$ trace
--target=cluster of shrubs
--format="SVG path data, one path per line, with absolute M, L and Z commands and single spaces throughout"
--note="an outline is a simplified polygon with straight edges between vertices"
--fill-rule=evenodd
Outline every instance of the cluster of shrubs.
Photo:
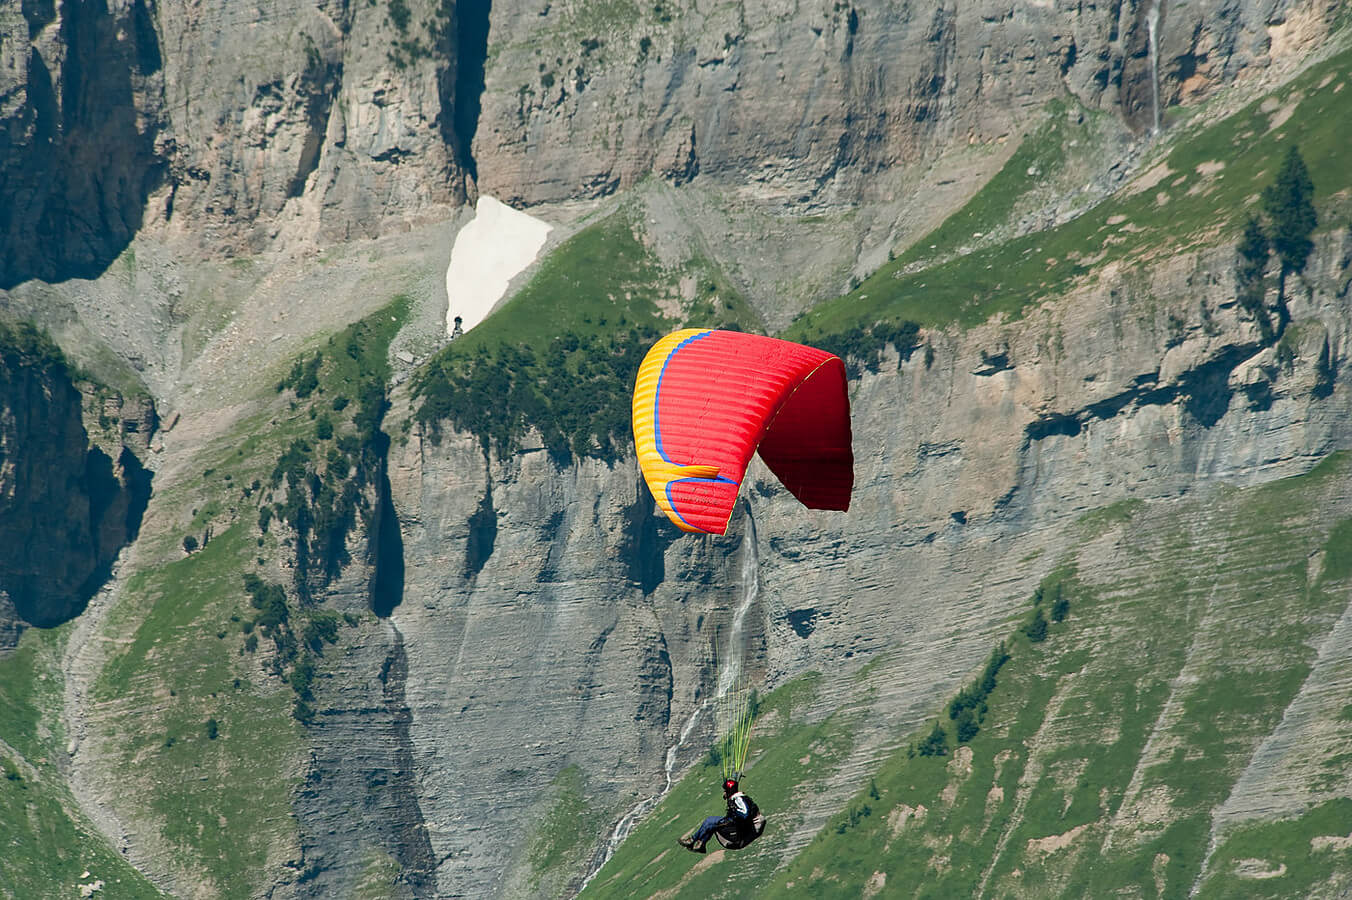
M 387 11 L 387 18 L 397 31 L 392 47 L 387 53 L 387 60 L 398 69 L 402 71 L 417 61 L 432 58 L 439 48 L 444 47 L 450 36 L 450 25 L 455 8 L 451 0 L 441 0 L 424 20 L 428 34 L 425 42 L 409 32 L 413 20 L 413 12 L 405 0 L 390 0 Z
M 297 398 L 302 399 L 308 398 L 319 386 L 318 372 L 323 361 L 323 352 L 317 352 L 307 360 L 299 360 L 295 362 L 288 376 L 279 381 L 276 387 L 278 393 L 288 389 L 292 390 Z
M 296 362 L 287 377 L 278 382 L 277 391 L 292 390 L 297 400 L 312 400 L 308 411 L 314 428 L 310 437 L 295 439 L 281 455 L 268 479 L 268 501 L 260 505 L 258 526 L 265 533 L 275 518 L 287 524 L 296 536 L 296 586 L 302 597 L 308 597 L 312 589 L 330 584 L 350 561 L 346 542 L 360 515 L 370 512 L 363 490 L 377 479 L 388 447 L 388 437 L 379 429 L 388 405 L 385 391 L 388 380 L 387 337 L 376 332 L 390 316 L 385 311 L 353 325 L 329 341 L 326 350 Z M 342 383 L 348 393 L 335 393 L 325 404 L 318 401 L 325 396 L 325 381 Z
M 413 386 L 420 404 L 414 415 L 435 441 L 440 439 L 440 423 L 449 422 L 454 428 L 477 435 L 486 453 L 492 450 L 502 458 L 518 450 L 529 428 L 538 430 L 553 461 L 562 466 L 576 458 L 592 457 L 611 462 L 618 460 L 631 441 L 631 396 L 637 369 L 650 346 L 659 336 L 653 328 L 631 327 L 603 336 L 567 332 L 554 338 L 542 353 L 524 345 L 501 345 L 491 350 L 482 346 L 472 353 L 456 354 L 454 343 L 436 363 L 426 368 Z
M 333 611 L 305 608 L 298 617 L 299 625 L 293 618 L 284 587 L 280 584 L 268 582 L 249 572 L 243 576 L 244 587 L 257 614 L 242 623 L 242 630 L 246 636 L 243 651 L 253 652 L 257 647 L 259 634 L 273 641 L 275 654 L 268 662 L 271 673 L 286 678 L 296 696 L 292 715 L 303 724 L 310 724 L 314 719 L 312 683 L 315 673 L 315 658 L 323 655 L 324 646 L 338 643 L 340 623 L 346 619 Z M 347 624 L 356 625 L 356 618 L 346 617 Z
M 997 676 L 1001 668 L 1011 657 L 1005 643 L 1001 642 L 992 652 L 981 675 L 974 681 L 960 690 L 947 707 L 948 718 L 954 723 L 955 736 L 958 743 L 967 743 L 979 733 L 981 724 L 988 710 L 987 699 L 998 684 Z M 937 756 L 946 755 L 948 748 L 948 735 L 942 724 L 936 722 L 930 734 L 910 749 L 909 756 Z
M 552 459 L 562 467 L 576 458 L 593 457 L 613 463 L 630 445 L 630 397 L 639 364 L 659 334 L 652 328 L 633 326 L 605 335 L 581 335 L 571 331 L 555 337 L 542 353 L 526 345 L 500 345 L 493 350 L 481 345 L 471 352 L 457 353 L 454 345 L 418 377 L 413 390 L 420 403 L 414 416 L 437 442 L 442 421 L 478 436 L 485 451 L 504 457 L 518 450 L 528 429 L 537 429 Z M 812 339 L 816 345 L 845 359 L 851 377 L 858 377 L 862 370 L 878 371 L 883 349 L 890 343 L 905 361 L 920 347 L 916 323 L 878 323 Z
M 296 439 L 283 454 L 269 478 L 270 497 L 284 488 L 281 500 L 260 508 L 258 525 L 261 531 L 266 532 L 274 518 L 285 522 L 296 535 L 296 587 L 307 597 L 313 586 L 323 586 L 335 579 L 350 560 L 346 540 L 357 521 L 358 513 L 366 513 L 369 506 L 362 489 L 374 480 L 383 456 L 383 440 L 364 443 L 356 436 L 345 434 L 337 437 L 320 456 L 316 449 L 324 442 Z
M 1058 580 L 1049 587 L 1040 586 L 1035 590 L 1033 600 L 1034 610 L 1030 619 L 1023 629 L 1024 633 L 1031 643 L 1040 643 L 1046 639 L 1048 631 L 1048 614 L 1044 613 L 1044 600 L 1049 600 L 1050 621 L 1059 623 L 1064 620 L 1069 610 L 1069 598 L 1063 593 L 1062 582 Z
M 853 326 L 845 331 L 815 336 L 810 341 L 813 345 L 837 355 L 846 363 L 847 373 L 851 379 L 858 378 L 864 370 L 877 373 L 881 364 L 882 352 L 887 345 L 891 344 L 899 355 L 898 366 L 908 361 L 919 346 L 919 327 L 915 322 L 904 321 L 899 323 L 880 322 L 869 326 Z M 926 358 L 927 366 L 932 360 L 932 351 L 927 351 Z
M 1311 236 L 1318 222 L 1313 200 L 1314 190 L 1307 168 L 1297 146 L 1292 146 L 1285 156 L 1274 180 L 1262 193 L 1262 217 L 1249 216 L 1236 252 L 1236 297 L 1241 307 L 1253 316 L 1259 327 L 1264 344 L 1271 344 L 1278 338 L 1289 320 L 1289 314 L 1285 302 L 1285 286 L 1288 275 L 1303 272 L 1314 245 Z M 1274 327 L 1265 304 L 1266 282 L 1265 275 L 1274 254 L 1279 262 L 1277 307 L 1278 321 Z
M 24 785 L 22 774 L 14 762 L 6 757 L 0 757 L 0 771 L 3 771 L 6 780 L 15 783 L 21 787 L 26 789 L 26 785 Z
M 960 690 L 957 696 L 950 702 L 947 712 L 955 727 L 955 735 L 959 743 L 966 743 L 976 736 L 988 710 L 986 699 L 997 685 L 997 676 L 1000 669 L 1011 657 L 1003 641 L 993 650 L 981 675 L 976 681 Z
M 842 820 L 838 822 L 835 829 L 837 834 L 843 834 L 850 829 L 855 828 L 872 814 L 872 806 L 866 802 L 858 806 L 851 804 Z M 875 801 L 880 800 L 881 796 L 875 781 L 871 780 L 868 795 L 869 799 Z
M 998 684 L 998 673 L 1011 657 L 1006 644 L 1002 641 L 992 652 L 980 676 L 973 682 L 963 687 L 947 706 L 947 717 L 953 724 L 955 738 L 958 744 L 970 742 L 979 732 L 988 708 L 987 700 Z M 1069 614 L 1070 600 L 1063 588 L 1063 579 L 1045 581 L 1035 589 L 1032 599 L 1034 613 L 1020 629 L 1031 643 L 1040 643 L 1048 637 L 1049 621 L 1060 623 Z M 908 756 L 942 756 L 948 753 L 948 732 L 940 722 L 936 722 L 930 734 L 909 748 Z

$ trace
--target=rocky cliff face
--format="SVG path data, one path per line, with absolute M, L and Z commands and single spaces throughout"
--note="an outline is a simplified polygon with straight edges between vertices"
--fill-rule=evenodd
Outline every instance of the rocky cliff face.
M 1317 261 L 1290 296 L 1289 357 L 1261 338 L 1257 324 L 1233 302 L 1230 248 L 1178 257 L 1146 272 L 1111 272 L 1065 301 L 1013 323 L 929 334 L 935 353 L 859 379 L 852 387 L 857 476 L 853 506 L 847 515 L 804 511 L 763 469 L 755 469 L 727 538 L 676 536 L 657 523 L 632 462 L 555 468 L 541 449 L 490 464 L 468 435 L 434 443 L 416 436 L 392 451 L 391 482 L 408 562 L 403 600 L 391 615 L 407 646 L 409 731 L 441 896 L 523 893 L 533 824 L 549 807 L 552 780 L 571 764 L 587 773 L 587 840 L 599 851 L 611 822 L 664 784 L 668 747 L 678 768 L 700 754 L 711 731 L 706 716 L 682 739 L 682 731 L 713 687 L 713 643 L 726 640 L 737 608 L 747 606 L 746 660 L 770 686 L 812 669 L 837 677 L 874 660 L 874 693 L 854 753 L 835 786 L 851 790 L 887 741 L 952 693 L 1001 636 L 997 624 L 1020 607 L 1068 539 L 1064 526 L 1086 511 L 1127 498 L 1163 499 L 1218 481 L 1240 485 L 1300 472 L 1349 439 L 1349 393 L 1342 379 L 1352 238 L 1343 232 L 1321 246 Z M 789 847 L 802 847 L 836 808 L 839 792 L 825 791 L 809 804 Z M 827 678 L 822 707 L 861 702 L 853 679 Z
M 155 100 L 162 88 L 162 56 L 150 7 L 141 0 L 109 7 L 104 3 L 8 3 L 0 13 L 0 209 L 0 289 L 33 277 L 51 281 L 74 276 L 92 277 L 107 267 L 143 224 L 145 199 L 162 179 L 168 166 L 164 147 L 156 143 L 165 124 L 162 104 Z
M 341 2 L 236 4 L 101 0 L 93 2 L 10 4 L 1 13 L 0 117 L 7 140 L 0 147 L 0 286 L 98 274 L 139 230 L 186 236 L 208 253 L 255 253 L 269 246 L 368 237 L 445 216 L 480 190 L 524 206 L 602 196 L 653 173 L 678 184 L 697 177 L 750 200 L 794 207 L 892 201 L 899 166 L 933 158 L 946 148 L 992 141 L 1018 132 L 1029 112 L 1068 91 L 1089 107 L 1114 111 L 1138 131 L 1149 129 L 1164 106 L 1197 101 L 1248 72 L 1298 56 L 1319 42 L 1334 4 L 1270 0 L 1213 8 L 1148 1 L 1067 7 L 990 3 L 921 9 L 880 4 L 651 5 L 632 15 L 600 3 Z
M 7 139 L 0 146 L 0 211 L 4 251 L 0 256 L 0 288 L 34 278 L 50 281 L 95 275 L 107 267 L 139 230 L 151 227 L 186 236 L 207 252 L 257 253 L 284 232 L 288 242 L 372 237 L 465 201 L 464 152 L 455 133 L 453 103 L 458 54 L 453 4 L 428 1 L 394 5 L 361 3 L 273 4 L 112 2 L 8 4 L 0 14 L 0 118 Z
M 494 3 L 482 118 L 472 143 L 482 191 L 522 204 L 604 194 L 653 173 L 679 183 L 701 175 L 740 194 L 787 205 L 877 201 L 890 191 L 898 166 L 923 161 L 956 144 L 982 144 L 1017 132 L 1030 111 L 1068 91 L 1090 108 L 1116 111 L 1139 132 L 1154 126 L 1156 80 L 1160 106 L 1190 102 L 1295 48 L 1289 34 L 1308 42 L 1322 33 L 1323 9 L 1285 3 L 1246 3 L 1222 9 L 1144 0 L 1096 5 L 1010 4 L 762 3 L 642 6 L 634 17 L 598 3 Z M 1155 46 L 1150 45 L 1152 9 L 1157 20 Z
M 129 400 L 85 382 L 74 384 L 60 358 L 41 358 L 0 342 L 0 539 L 7 549 L 0 564 L 0 646 L 11 646 L 22 625 L 52 626 L 76 617 L 106 577 L 119 550 L 136 536 L 150 492 L 151 475 L 143 461 L 158 421 L 149 400 Z

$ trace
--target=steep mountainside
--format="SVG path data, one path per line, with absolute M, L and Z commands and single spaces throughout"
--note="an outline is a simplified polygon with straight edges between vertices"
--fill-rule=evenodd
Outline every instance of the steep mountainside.
M 832 253 L 835 268 L 862 249 L 879 252 L 926 227 L 994 169 L 1001 151 L 1047 101 L 1069 94 L 1085 107 L 1110 113 L 1141 134 L 1172 106 L 1194 104 L 1236 80 L 1298 60 L 1325 36 L 1330 3 L 1243 2 L 1215 8 L 1193 4 L 1020 5 L 996 2 L 925 9 L 878 4 L 641 5 L 585 0 L 554 4 L 397 0 L 387 3 L 254 3 L 111 2 L 24 3 L 0 9 L 0 115 L 7 139 L 0 147 L 0 213 L 6 245 L 0 260 L 0 289 L 34 278 L 89 277 L 105 270 L 137 232 L 184 239 L 211 253 L 257 253 L 271 246 L 314 247 L 440 220 L 479 191 L 525 206 L 592 199 L 635 184 L 650 173 L 678 184 L 698 179 L 716 190 L 733 259 L 751 256 L 747 218 L 764 206 L 799 213 L 863 208 L 852 239 Z M 747 259 L 743 287 L 761 298 L 784 292 L 793 282 Z M 816 277 L 788 292 L 801 300 L 817 299 L 837 286 Z
M 0 860 L 0 897 L 101 884 L 102 896 L 323 897 L 867 895 L 1335 895 L 1347 887 L 1349 576 L 1352 270 L 1352 49 L 1339 3 L 886 6 L 389 3 L 124 3 L 10 4 L 0 14 L 2 310 L 41 323 L 81 369 L 78 380 L 39 331 L 0 364 L 0 531 L 26 552 L 0 569 L 5 644 L 0 669 L 0 822 L 13 837 Z M 756 463 L 726 538 L 683 536 L 658 517 L 628 449 L 628 393 L 637 361 L 653 336 L 682 324 L 724 324 L 811 341 L 843 354 L 850 366 L 857 484 L 849 513 L 806 512 Z M 557 233 L 496 314 L 453 344 L 444 342 L 448 246 L 479 191 L 533 208 Z M 673 839 L 716 806 L 708 752 L 717 668 L 735 661 L 763 693 L 747 786 L 772 816 L 766 837 L 734 858 L 680 853 Z M 1264 194 L 1294 146 L 1308 167 L 1318 221 L 1304 265 L 1239 265 L 1246 218 L 1273 218 Z M 1008 655 L 965 719 L 948 711 L 1003 645 Z

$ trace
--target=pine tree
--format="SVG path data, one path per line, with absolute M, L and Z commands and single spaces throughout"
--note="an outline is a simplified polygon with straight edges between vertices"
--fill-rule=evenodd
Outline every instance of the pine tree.
M 1289 273 L 1303 271 L 1313 246 L 1310 236 L 1317 224 L 1317 217 L 1313 202 L 1313 185 L 1306 166 L 1297 146 L 1292 146 L 1283 161 L 1275 181 L 1263 192 L 1263 207 L 1269 222 L 1268 237 L 1272 248 L 1280 260 L 1279 296 L 1284 297 L 1285 280 Z
M 919 743 L 917 750 L 919 756 L 941 756 L 947 754 L 947 734 L 940 724 L 936 722 L 934 727 L 929 736 Z
M 1058 623 L 1063 621 L 1068 614 L 1070 604 L 1069 598 L 1064 595 L 1062 589 L 1062 585 L 1058 583 L 1055 590 L 1055 599 L 1052 605 L 1051 612 L 1051 620 Z
M 1037 643 L 1044 641 L 1046 639 L 1048 631 L 1048 622 L 1041 608 L 1036 608 L 1032 620 L 1025 626 L 1024 631 L 1030 642 Z

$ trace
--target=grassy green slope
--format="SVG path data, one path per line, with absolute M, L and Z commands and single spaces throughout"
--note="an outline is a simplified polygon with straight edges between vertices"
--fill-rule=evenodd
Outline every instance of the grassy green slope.
M 1128 527 L 1103 516 L 1085 523 L 1087 541 L 1076 555 L 1078 575 L 1067 584 L 1071 615 L 1037 646 L 1016 634 L 984 727 L 961 756 L 913 758 L 903 753 L 883 763 L 876 777 L 877 799 L 855 798 L 854 807 L 869 803 L 872 814 L 843 830 L 830 827 L 772 883 L 771 895 L 852 896 L 872 878 L 894 896 L 1102 896 L 1125 889 L 1142 896 L 1187 896 L 1208 852 L 1212 812 L 1225 798 L 1260 740 L 1274 728 L 1311 669 L 1314 642 L 1348 606 L 1346 584 L 1330 584 L 1307 573 L 1307 559 L 1327 542 L 1330 525 L 1307 515 L 1352 468 L 1344 458 L 1330 461 L 1308 476 L 1176 506 L 1133 507 Z M 1329 877 L 1329 860 L 1310 860 L 1309 840 L 1326 831 L 1328 813 L 1279 827 L 1297 834 L 1281 882 L 1267 884 L 1281 896 L 1302 896 Z M 1212 865 L 1213 882 L 1232 878 L 1226 863 L 1242 850 L 1225 849 Z M 1235 840 L 1252 854 L 1272 857 L 1248 837 Z
M 124 636 L 93 686 L 98 750 L 123 777 L 115 786 L 120 809 L 144 811 L 139 828 L 154 829 L 175 856 L 176 869 L 199 876 L 218 897 L 250 897 L 273 881 L 283 860 L 299 858 L 291 799 L 301 773 L 305 685 L 297 674 L 326 641 L 302 639 L 310 622 L 331 621 L 339 644 L 352 623 L 300 597 L 294 569 L 278 568 L 277 560 L 292 558 L 297 538 L 279 524 L 284 513 L 277 511 L 266 531 L 260 527 L 260 510 L 300 509 L 274 474 L 284 455 L 307 473 L 301 483 L 334 483 L 321 494 L 337 498 L 362 465 L 363 431 L 383 395 L 386 347 L 409 309 L 406 299 L 396 297 L 389 306 L 321 344 L 312 384 L 296 389 L 316 351 L 305 352 L 267 408 L 210 445 L 194 462 L 201 469 L 158 488 L 159 533 L 142 535 L 139 558 L 160 561 L 131 574 L 104 624 L 104 633 Z M 271 641 L 243 585 L 246 572 L 286 588 L 289 606 L 288 627 L 273 631 L 283 642 Z M 316 532 L 325 518 L 319 494 L 304 493 L 306 513 Z M 197 539 L 200 548 L 186 554 L 181 542 L 186 537 Z
M 919 755 L 919 741 L 881 761 L 870 783 L 792 860 L 783 858 L 778 830 L 817 781 L 798 767 L 805 748 L 835 727 L 846 741 L 849 723 L 834 718 L 810 727 L 788 719 L 756 738 L 762 755 L 748 780 L 774 825 L 753 849 L 714 862 L 674 851 L 671 840 L 710 810 L 715 769 L 696 767 L 628 839 L 584 896 L 734 896 L 754 883 L 764 896 L 857 897 L 863 893 L 915 897 L 1186 896 L 1197 883 L 1205 896 L 1305 896 L 1331 892 L 1347 874 L 1347 801 L 1331 800 L 1294 819 L 1258 823 L 1223 833 L 1203 878 L 1214 812 L 1309 676 L 1317 643 L 1348 606 L 1352 543 L 1333 522 L 1352 511 L 1352 457 L 1332 457 L 1307 475 L 1247 490 L 1218 489 L 1212 497 L 1171 504 L 1124 503 L 1083 517 L 1076 527 L 1080 546 L 1050 572 L 1046 588 L 1059 581 L 1070 612 L 1037 644 L 1016 628 L 979 733 L 960 747 L 946 711 L 935 711 L 947 732 L 945 755 Z M 1352 712 L 1324 725 L 1324 775 L 1352 748 Z M 1305 512 L 1318 504 L 1336 513 L 1320 521 Z
M 525 287 L 485 321 L 446 348 L 427 364 L 417 380 L 418 409 L 414 415 L 437 435 L 443 421 L 476 435 L 503 456 L 515 451 L 530 428 L 536 428 L 560 466 L 577 457 L 592 456 L 614 461 L 631 442 L 629 398 L 638 365 L 651 343 L 662 334 L 686 324 L 756 330 L 759 319 L 714 263 L 698 254 L 665 266 L 651 248 L 636 204 L 628 204 L 581 229 L 549 254 Z M 492 405 L 480 401 L 488 395 L 499 399 Z
M 650 896 L 676 887 L 683 897 L 744 897 L 754 886 L 766 883 L 780 862 L 793 824 L 801 819 L 801 798 L 822 789 L 827 778 L 852 748 L 849 714 L 842 712 L 819 722 L 804 718 L 817 689 L 819 675 L 808 675 L 778 689 L 762 700 L 744 786 L 769 815 L 766 834 L 748 849 L 731 854 L 716 850 L 699 858 L 678 847 L 675 839 L 694 830 L 707 815 L 722 815 L 721 766 L 710 757 L 692 769 L 630 835 L 580 896 L 586 898 Z
M 106 667 L 94 690 L 103 726 L 97 743 L 115 762 L 111 770 L 126 772 L 124 808 L 145 810 L 164 841 L 175 850 L 181 870 L 203 872 L 220 897 L 249 897 L 269 879 L 268 854 L 297 830 L 290 808 L 290 795 L 298 780 L 297 762 L 304 741 L 301 727 L 290 717 L 290 690 L 258 670 L 256 658 L 242 651 L 245 639 L 238 621 L 247 610 L 239 573 L 253 569 L 254 542 L 241 522 L 212 539 L 205 548 L 172 564 L 134 574 L 124 589 L 129 604 L 118 611 L 120 618 L 139 618 L 126 649 Z
M 103 882 L 102 898 L 156 898 L 162 895 L 112 849 L 78 811 L 57 764 L 64 754 L 64 736 L 59 716 L 63 683 L 59 662 L 73 626 L 52 629 L 29 629 L 14 652 L 0 659 L 0 826 L 0 897 L 12 899 L 79 895 L 79 886 Z
M 1344 227 L 1352 210 L 1352 167 L 1347 166 L 1346 151 L 1352 140 L 1352 53 L 1349 49 L 1312 68 L 1279 91 L 1218 122 L 1186 127 L 1160 165 L 1151 170 L 1150 188 L 1120 193 L 1070 222 L 915 271 L 904 271 L 920 257 L 952 248 L 976 231 L 990 231 L 1004 224 L 1018 197 L 1032 190 L 1040 176 L 1028 172 L 1061 159 L 1075 132 L 1054 122 L 1033 134 L 989 184 L 914 250 L 882 267 L 851 293 L 819 306 L 784 333 L 791 339 L 804 340 L 872 322 L 909 320 L 927 326 L 973 325 L 998 314 L 1017 315 L 1028 304 L 1058 294 L 1102 264 L 1234 239 L 1289 144 L 1298 144 L 1315 184 L 1315 198 L 1325 227 Z
M 668 330 L 685 322 L 730 325 L 750 330 L 757 326 L 757 317 L 714 262 L 696 255 L 671 268 L 662 264 L 646 239 L 638 211 L 626 206 L 584 227 L 553 250 L 527 284 L 504 305 L 452 347 L 458 355 L 505 342 L 541 349 L 557 336 L 571 332 L 580 336 L 603 335 L 628 325 Z M 695 296 L 683 298 L 677 286 L 681 277 L 695 280 Z

